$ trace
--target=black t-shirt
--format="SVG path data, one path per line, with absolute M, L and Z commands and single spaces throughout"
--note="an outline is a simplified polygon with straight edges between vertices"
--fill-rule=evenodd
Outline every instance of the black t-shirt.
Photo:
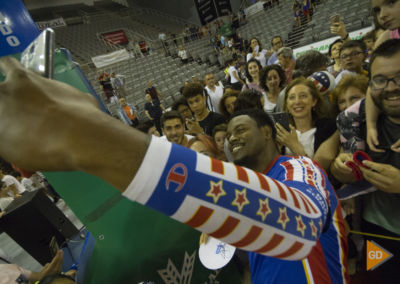
M 377 122 L 377 126 L 379 145 L 380 147 L 384 146 L 385 152 L 381 153 L 372 151 L 367 148 L 367 152 L 370 156 L 374 162 L 389 164 L 399 169 L 400 169 L 400 153 L 395 152 L 390 150 L 390 146 L 400 139 L 400 125 L 393 122 L 385 115 L 380 115 Z
M 207 135 L 212 136 L 212 134 L 214 127 L 218 125 L 226 122 L 223 116 L 220 114 L 210 111 L 207 117 L 201 121 L 199 121 L 199 123 L 203 130 Z
M 314 142 L 314 151 L 316 152 L 320 145 L 326 140 L 334 134 L 337 128 L 335 119 L 323 118 L 317 120 L 315 124 L 316 128 L 316 130 Z
M 148 110 L 149 115 L 154 119 L 157 119 L 161 117 L 162 115 L 162 110 L 160 106 L 160 102 L 158 100 L 154 100 L 153 103 L 151 103 L 147 102 L 144 107 L 147 112 Z

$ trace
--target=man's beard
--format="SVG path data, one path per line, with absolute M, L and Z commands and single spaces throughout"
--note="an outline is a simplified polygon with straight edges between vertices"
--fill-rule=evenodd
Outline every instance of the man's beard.
M 397 90 L 388 92 L 389 91 L 384 91 L 378 95 L 371 95 L 372 98 L 375 104 L 386 116 L 396 118 L 400 118 L 400 106 L 394 108 L 386 107 L 384 102 L 385 98 L 390 97 L 396 96 L 400 96 L 400 91 L 398 88 Z

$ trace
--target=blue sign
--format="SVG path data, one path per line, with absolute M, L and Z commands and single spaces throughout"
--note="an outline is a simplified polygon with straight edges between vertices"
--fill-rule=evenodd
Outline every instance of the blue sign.
M 20 0 L 0 1 L 0 57 L 3 56 L 19 53 L 23 51 L 40 33 L 40 32 L 22 1 Z

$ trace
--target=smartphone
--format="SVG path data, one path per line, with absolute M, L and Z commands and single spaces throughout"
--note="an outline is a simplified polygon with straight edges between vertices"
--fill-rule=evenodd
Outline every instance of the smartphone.
M 291 131 L 289 125 L 289 117 L 288 113 L 284 112 L 280 112 L 276 113 L 272 113 L 271 116 L 271 117 L 274 123 L 278 123 L 283 126 L 286 130 L 290 132 Z
M 52 79 L 54 74 L 53 71 L 53 61 L 55 45 L 55 37 L 54 32 L 51 28 L 47 28 L 22 52 L 21 59 L 21 63 L 27 68 L 39 74 L 44 77 Z
M 60 249 L 56 239 L 55 236 L 53 236 L 50 241 L 49 246 L 50 252 L 52 257 L 54 257 L 57 253 L 59 250 Z
M 340 22 L 341 20 L 339 15 L 337 14 L 335 14 L 331 16 L 330 19 L 331 25 L 334 24 L 336 24 Z
M 259 45 L 255 46 L 255 52 L 258 53 L 259 51 Z

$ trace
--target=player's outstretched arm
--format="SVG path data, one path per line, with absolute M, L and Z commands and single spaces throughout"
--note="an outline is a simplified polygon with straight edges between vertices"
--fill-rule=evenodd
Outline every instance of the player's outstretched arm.
M 6 57 L 0 59 L 0 70 L 6 76 L 6 80 L 0 84 L 0 134 L 0 156 L 21 168 L 34 171 L 50 171 L 81 170 L 97 176 L 110 183 L 120 191 L 125 189 L 134 176 L 143 158 L 147 148 L 148 137 L 100 111 L 94 98 L 66 84 L 44 78 L 26 69 L 15 59 Z

